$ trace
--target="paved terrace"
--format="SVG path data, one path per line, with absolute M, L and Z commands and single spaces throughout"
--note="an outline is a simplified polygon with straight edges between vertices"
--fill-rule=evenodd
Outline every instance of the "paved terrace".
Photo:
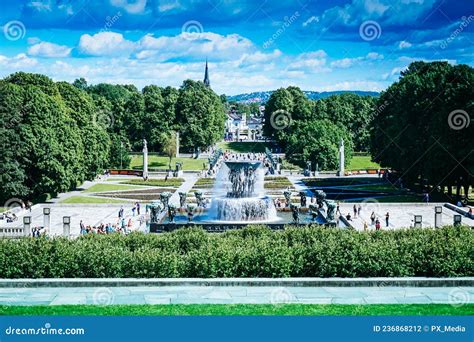
M 354 282 L 364 286 L 343 286 L 355 281 L 350 279 L 328 279 L 324 280 L 294 279 L 255 279 L 239 280 L 233 279 L 188 280 L 184 279 L 148 280 L 151 284 L 144 286 L 139 284 L 148 281 L 139 279 L 129 280 L 125 279 L 119 280 L 115 279 L 103 280 L 92 280 L 78 279 L 71 281 L 57 279 L 50 283 L 45 279 L 45 285 L 64 285 L 59 287 L 0 287 L 0 305 L 44 305 L 89 304 L 107 305 L 120 304 L 281 304 L 291 303 L 312 304 L 421 304 L 440 303 L 458 305 L 474 302 L 474 283 L 473 278 L 450 279 L 446 281 L 442 279 L 427 281 L 423 278 L 377 278 L 380 280 L 359 279 Z M 0 285 L 35 286 L 35 280 L 17 281 L 2 280 Z M 398 282 L 397 279 L 407 286 L 392 286 Z M 130 285 L 136 280 L 137 286 Z M 315 286 L 318 284 L 326 284 L 326 286 Z M 419 286 L 424 284 L 437 286 Z M 451 283 L 459 286 L 447 286 Z M 130 286 L 120 286 L 125 284 Z

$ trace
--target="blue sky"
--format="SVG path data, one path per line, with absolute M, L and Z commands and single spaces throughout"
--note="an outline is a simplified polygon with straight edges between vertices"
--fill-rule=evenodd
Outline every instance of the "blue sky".
M 211 86 L 216 92 L 231 95 L 245 92 L 271 90 L 296 84 L 305 90 L 325 91 L 338 90 L 383 90 L 399 77 L 399 73 L 414 60 L 445 60 L 455 64 L 474 64 L 474 0 L 372 0 L 298 1 L 168 0 L 1 0 L 0 27 L 0 77 L 19 70 L 46 74 L 56 80 L 72 81 L 82 76 L 92 84 L 103 82 L 133 84 L 140 88 L 148 84 L 179 86 L 185 78 L 202 80 L 205 58 L 209 60 Z

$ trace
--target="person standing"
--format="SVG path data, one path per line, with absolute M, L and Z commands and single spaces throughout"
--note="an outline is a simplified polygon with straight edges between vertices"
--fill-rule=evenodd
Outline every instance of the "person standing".
M 376 219 L 375 224 L 376 231 L 380 230 L 381 227 L 379 219 Z
M 389 227 L 389 218 L 390 216 L 388 211 L 385 216 L 386 222 L 386 227 Z
M 80 222 L 80 232 L 81 236 L 83 234 L 85 234 L 85 230 L 86 230 L 85 226 L 82 220 Z
M 136 202 L 136 205 L 137 215 L 140 215 L 140 206 L 139 202 Z
M 123 218 L 123 215 L 124 211 L 123 206 L 122 206 L 119 211 L 118 214 L 119 219 Z
M 360 203 L 357 208 L 357 213 L 360 218 L 361 210 L 362 209 Z
M 353 206 L 354 218 L 358 217 L 357 216 L 357 209 L 356 205 Z
M 376 217 L 375 212 L 373 211 L 370 217 L 371 219 L 371 225 L 374 225 Z

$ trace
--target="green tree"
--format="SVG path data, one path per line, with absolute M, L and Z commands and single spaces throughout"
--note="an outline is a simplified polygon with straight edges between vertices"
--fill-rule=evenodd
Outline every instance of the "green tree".
M 402 72 L 400 80 L 391 85 L 380 97 L 377 103 L 377 114 L 373 122 L 371 151 L 374 159 L 382 165 L 397 170 L 402 177 L 409 182 L 450 188 L 456 185 L 459 195 L 459 188 L 464 187 L 466 193 L 473 184 L 474 158 L 469 157 L 472 151 L 472 136 L 474 136 L 474 125 L 469 125 L 470 119 L 469 113 L 473 113 L 474 105 L 474 69 L 466 65 L 453 66 L 445 62 L 415 62 L 410 65 L 406 71 Z
M 204 86 L 203 82 L 197 82 L 190 80 L 186 80 L 180 88 L 176 106 L 176 120 L 180 135 L 181 145 L 184 150 L 191 151 L 198 147 L 203 149 L 207 148 L 222 139 L 224 133 L 225 115 L 222 103 L 218 95 L 213 92 L 210 88 Z

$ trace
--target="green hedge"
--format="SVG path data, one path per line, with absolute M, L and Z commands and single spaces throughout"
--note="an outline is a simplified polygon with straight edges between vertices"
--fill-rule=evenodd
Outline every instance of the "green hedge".
M 283 231 L 272 231 L 265 227 L 249 227 L 245 229 L 218 234 L 210 234 L 198 228 L 180 230 L 164 234 L 148 234 L 134 233 L 127 236 L 117 235 L 90 235 L 70 240 L 63 238 L 42 238 L 0 239 L 0 277 L 5 278 L 20 278 L 135 277 L 373 277 L 419 276 L 440 277 L 474 276 L 474 233 L 468 227 L 432 229 L 417 229 L 360 233 L 356 231 L 313 227 L 301 228 L 288 228 Z

